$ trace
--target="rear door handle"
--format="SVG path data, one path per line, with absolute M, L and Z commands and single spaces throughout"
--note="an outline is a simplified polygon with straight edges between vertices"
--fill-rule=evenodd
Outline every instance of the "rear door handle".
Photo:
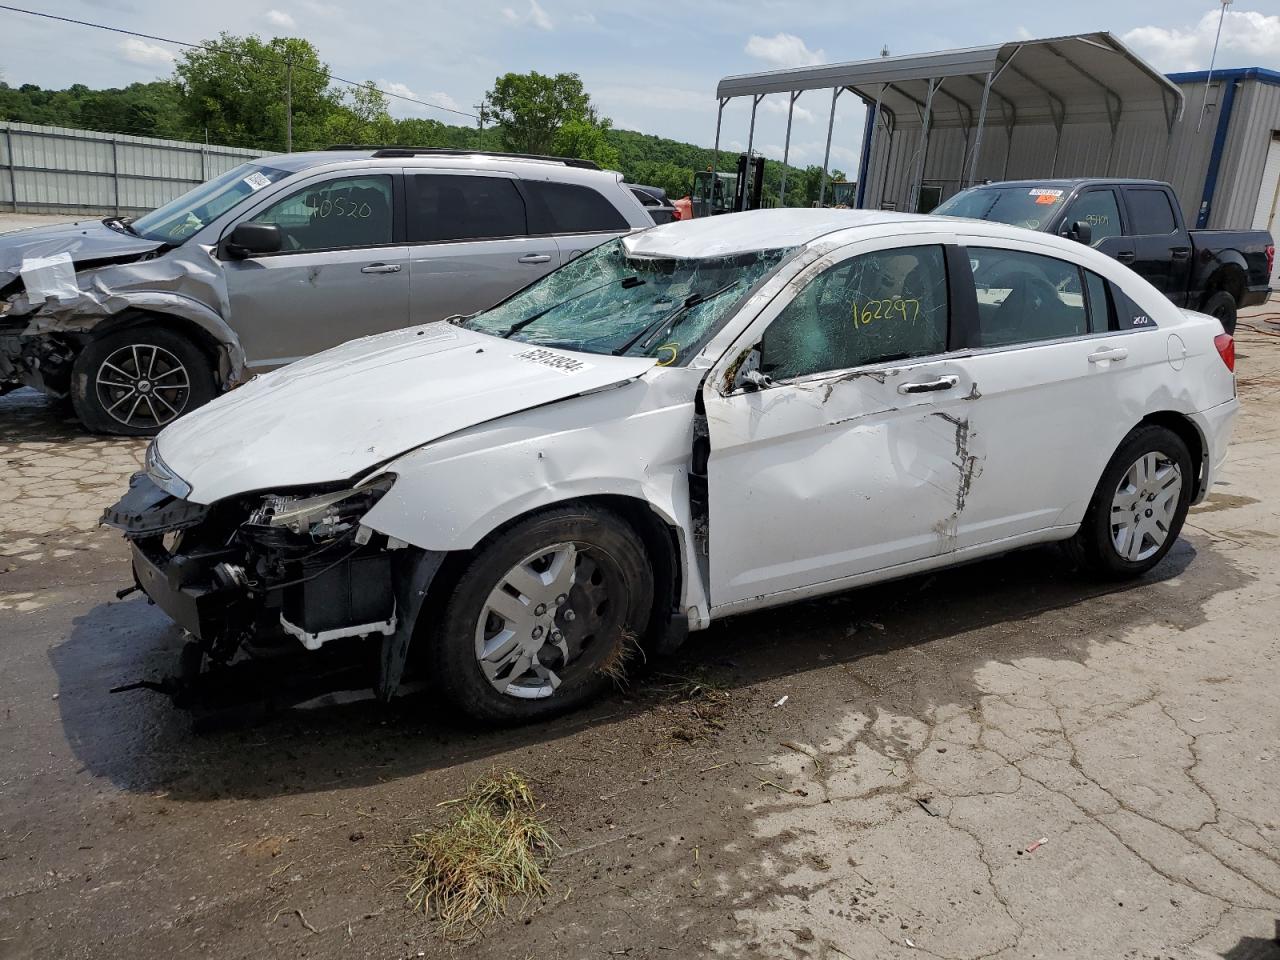
M 1189 259 L 1190 255 L 1190 248 L 1184 247 L 1170 248 L 1171 259 L 1175 261 L 1183 261 Z
M 518 262 L 524 264 L 542 264 L 550 262 L 551 258 L 549 254 L 528 254 L 518 258 Z
M 399 272 L 402 269 L 400 264 L 375 263 L 361 267 L 361 273 L 366 274 L 387 274 Z
M 958 377 L 953 375 L 946 375 L 935 380 L 902 384 L 898 386 L 898 392 L 904 394 L 913 394 L 944 391 L 954 388 L 958 382 Z
M 1136 259 L 1136 253 L 1129 251 L 1122 251 L 1115 254 L 1115 259 L 1120 262 L 1126 264 L 1133 263 Z
M 1098 363 L 1104 361 L 1116 360 L 1117 361 L 1126 359 L 1128 355 L 1127 349 L 1123 348 L 1104 348 L 1090 354 L 1087 358 L 1090 363 Z

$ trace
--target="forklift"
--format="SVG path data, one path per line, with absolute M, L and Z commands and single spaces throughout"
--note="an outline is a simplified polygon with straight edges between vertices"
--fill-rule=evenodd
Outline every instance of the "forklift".
M 736 172 L 706 170 L 695 172 L 692 199 L 692 214 L 694 218 L 759 208 L 762 195 L 765 157 L 761 156 L 750 157 L 745 153 L 738 155 Z

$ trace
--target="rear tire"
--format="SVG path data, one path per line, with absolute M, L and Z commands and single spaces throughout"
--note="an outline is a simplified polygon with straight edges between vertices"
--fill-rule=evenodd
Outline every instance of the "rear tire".
M 1210 295 L 1205 301 L 1200 311 L 1213 316 L 1222 323 L 1224 330 L 1227 334 L 1234 335 L 1237 323 L 1238 306 L 1234 295 L 1225 290 L 1218 290 Z
M 218 391 L 212 365 L 203 352 L 184 336 L 154 324 L 124 328 L 93 340 L 79 353 L 72 367 L 70 394 L 75 413 L 86 427 L 93 432 L 132 436 L 153 436 L 176 418 L 212 400 Z
M 1136 427 L 1121 444 L 1102 475 L 1077 534 L 1066 544 L 1069 555 L 1086 571 L 1107 579 L 1131 579 L 1145 574 L 1159 563 L 1177 539 L 1189 508 L 1194 478 L 1190 454 L 1184 441 L 1173 431 L 1155 424 Z
M 452 705 L 472 719 L 488 723 L 530 722 L 571 710 L 595 698 L 622 678 L 648 626 L 653 606 L 653 568 L 640 536 L 618 515 L 603 508 L 584 505 L 554 508 L 524 519 L 483 541 L 451 587 L 436 629 L 426 639 L 429 645 L 425 659 L 429 680 Z

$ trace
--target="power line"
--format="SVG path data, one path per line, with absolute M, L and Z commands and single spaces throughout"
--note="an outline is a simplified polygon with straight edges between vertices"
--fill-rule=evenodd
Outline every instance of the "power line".
M 134 31 L 93 22 L 0 4 L 0 10 L 24 14 L 32 16 L 111 32 L 127 36 L 190 48 L 226 52 L 251 59 L 249 54 L 237 54 L 213 42 L 195 43 Z M 368 84 L 350 80 L 327 72 L 294 64 L 295 69 L 306 71 L 352 87 L 368 89 L 372 88 L 384 96 L 409 102 L 473 119 L 478 119 L 476 114 L 400 94 Z M 287 62 L 284 58 L 265 56 L 257 59 L 283 64 Z

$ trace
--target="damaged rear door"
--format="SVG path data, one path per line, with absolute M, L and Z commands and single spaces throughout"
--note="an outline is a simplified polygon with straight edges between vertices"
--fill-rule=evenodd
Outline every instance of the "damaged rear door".
M 967 410 L 974 387 L 962 358 L 949 352 L 957 337 L 949 275 L 957 277 L 957 249 L 930 237 L 912 243 L 858 244 L 807 267 L 760 316 L 730 352 L 728 368 L 708 382 L 704 395 L 710 442 L 708 480 L 711 604 L 718 612 L 755 607 L 772 594 L 809 592 L 807 588 L 933 557 L 953 549 L 958 522 L 981 468 L 981 455 L 973 448 Z M 758 373 L 742 374 L 758 361 Z

